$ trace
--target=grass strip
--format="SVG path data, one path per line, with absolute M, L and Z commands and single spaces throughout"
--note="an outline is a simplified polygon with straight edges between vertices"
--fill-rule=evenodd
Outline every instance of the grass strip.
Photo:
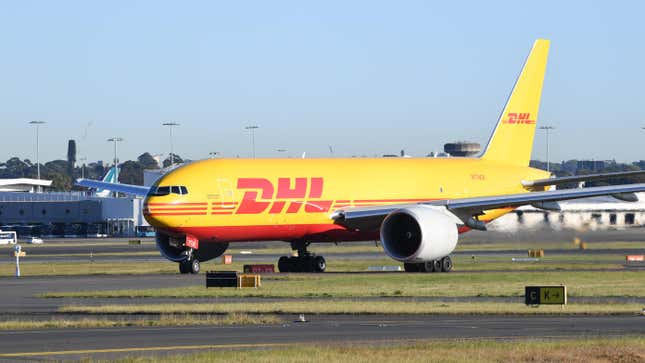
M 502 314 L 506 315 L 521 314 L 577 314 L 582 315 L 595 314 L 611 315 L 624 314 L 637 314 L 642 310 L 642 305 L 636 304 L 579 304 L 564 306 L 542 306 L 536 308 L 516 303 L 478 302 L 438 302 L 345 300 L 323 299 L 313 299 L 309 300 L 287 300 L 283 301 L 216 303 L 164 304 L 82 305 L 70 305 L 61 307 L 58 311 L 66 313 L 101 314 L 176 314 L 181 313 L 204 314 L 234 313 L 249 314 L 298 314 L 302 313 L 313 314 Z
M 57 298 L 195 298 L 236 297 L 291 298 L 376 297 L 514 297 L 523 296 L 525 285 L 566 285 L 570 296 L 593 297 L 645 297 L 645 270 L 633 271 L 598 272 L 592 271 L 557 271 L 540 273 L 524 272 L 515 272 L 467 273 L 463 274 L 449 273 L 422 274 L 418 273 L 390 273 L 380 274 L 374 273 L 352 274 L 306 274 L 268 275 L 263 277 L 261 288 L 253 289 L 213 288 L 208 289 L 204 286 L 187 286 L 180 289 L 174 288 L 94 291 L 54 292 L 43 293 L 40 297 Z
M 325 363 L 350 361 L 354 363 L 425 362 L 433 361 L 442 362 L 572 362 L 576 363 L 603 362 L 641 362 L 645 360 L 645 337 L 622 337 L 620 338 L 588 338 L 553 340 L 520 340 L 504 341 L 480 339 L 472 340 L 461 339 L 451 340 L 429 340 L 400 343 L 358 343 L 335 345 L 301 345 L 253 350 L 237 350 L 221 349 L 189 354 L 158 356 L 138 356 L 115 360 L 120 363 L 176 362 L 180 361 L 195 362 L 254 362 L 267 363 L 271 362 L 294 363 L 298 362 Z
M 202 315 L 197 316 L 179 313 L 180 314 L 161 314 L 158 319 L 119 319 L 97 318 L 67 319 L 33 320 L 12 320 L 0 321 L 0 330 L 54 329 L 57 328 L 101 328 L 124 327 L 145 327 L 168 326 L 219 325 L 253 325 L 276 324 L 282 321 L 279 317 L 272 315 L 259 315 L 255 314 L 251 315 L 240 313 L 234 313 L 214 316 Z
M 64 276 L 87 275 L 126 275 L 149 274 L 178 274 L 177 264 L 164 261 L 159 262 L 149 261 L 142 263 L 138 261 L 129 262 L 107 261 L 100 261 L 90 262 L 89 255 L 86 262 L 30 262 L 28 257 L 21 260 L 21 271 L 23 276 Z M 613 256 L 606 259 L 600 256 L 595 256 L 600 260 L 571 259 L 563 261 L 552 259 L 544 259 L 538 262 L 516 263 L 511 262 L 510 258 L 488 257 L 477 257 L 474 261 L 469 257 L 459 257 L 453 258 L 455 265 L 454 272 L 479 271 L 497 271 L 501 270 L 522 271 L 556 271 L 574 269 L 602 270 L 611 269 L 624 269 L 623 261 L 624 257 Z M 381 259 L 350 260 L 344 259 L 328 260 L 327 272 L 365 272 L 369 266 L 390 266 L 395 265 L 402 266 L 402 264 L 385 257 Z M 218 260 L 202 263 L 202 270 L 233 270 L 242 271 L 244 263 L 235 261 L 232 265 L 221 265 Z M 15 272 L 15 266 L 11 263 L 0 264 L 0 276 L 13 276 Z M 277 261 L 255 261 L 252 263 L 262 263 L 275 264 Z

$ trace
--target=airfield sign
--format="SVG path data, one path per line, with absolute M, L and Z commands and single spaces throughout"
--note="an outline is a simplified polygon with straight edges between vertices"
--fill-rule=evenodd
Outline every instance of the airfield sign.
M 566 286 L 562 285 L 556 286 L 525 286 L 525 305 L 537 305 L 546 304 L 565 305 L 567 302 Z

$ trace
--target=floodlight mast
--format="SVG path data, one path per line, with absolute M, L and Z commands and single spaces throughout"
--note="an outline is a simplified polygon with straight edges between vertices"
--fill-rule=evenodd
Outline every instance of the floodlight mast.
M 249 130 L 250 134 L 252 151 L 252 158 L 255 158 L 256 156 L 255 151 L 255 147 L 254 134 L 255 130 L 259 128 L 259 126 L 255 125 L 250 125 L 245 127 L 246 130 Z
M 119 141 L 120 142 L 124 141 L 124 139 L 120 137 L 113 137 L 106 140 L 109 142 L 113 142 L 114 144 L 114 158 L 115 178 L 117 184 L 119 181 L 118 157 L 117 151 L 118 151 L 117 145 Z M 117 192 L 115 192 L 115 196 L 117 196 Z
M 37 175 L 37 179 L 40 180 L 41 178 L 40 170 L 39 155 L 39 129 L 40 125 L 42 125 L 46 123 L 45 121 L 40 121 L 36 120 L 34 121 L 30 121 L 29 124 L 34 125 L 36 129 L 36 153 Z M 38 185 L 37 189 L 40 193 L 42 190 L 40 185 Z
M 544 126 L 540 126 L 539 129 L 545 130 L 546 134 L 546 154 L 547 172 L 550 172 L 550 166 L 549 143 L 549 131 L 555 129 L 555 126 L 546 125 Z
M 180 126 L 180 124 L 176 122 L 165 122 L 161 124 L 164 126 L 168 126 L 169 128 L 170 148 L 170 166 L 174 165 L 174 161 L 173 140 L 173 127 L 178 126 Z

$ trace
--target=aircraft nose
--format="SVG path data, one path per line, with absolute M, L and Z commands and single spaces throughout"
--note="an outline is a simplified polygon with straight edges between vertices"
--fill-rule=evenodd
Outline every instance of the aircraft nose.
M 163 213 L 163 204 L 169 203 L 166 201 L 161 202 L 160 197 L 149 196 L 144 199 L 143 210 L 142 212 L 144 217 L 149 224 L 154 227 L 159 228 L 167 227 L 168 225 L 167 217 Z

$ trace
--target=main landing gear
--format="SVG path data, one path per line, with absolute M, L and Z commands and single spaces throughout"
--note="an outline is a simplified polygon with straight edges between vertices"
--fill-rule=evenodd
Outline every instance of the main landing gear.
M 453 265 L 450 257 L 448 256 L 438 260 L 428 261 L 420 263 L 404 263 L 404 270 L 407 272 L 447 272 L 451 271 Z
M 193 250 L 191 249 L 188 253 L 188 257 L 185 261 L 179 262 L 179 270 L 181 274 L 189 274 L 187 273 L 198 274 L 200 271 L 200 263 L 198 259 L 192 254 Z
M 324 272 L 326 268 L 326 260 L 321 256 L 317 256 L 307 250 L 309 243 L 302 241 L 295 241 L 291 243 L 292 250 L 297 250 L 297 256 L 283 256 L 279 258 L 278 265 L 279 272 Z

